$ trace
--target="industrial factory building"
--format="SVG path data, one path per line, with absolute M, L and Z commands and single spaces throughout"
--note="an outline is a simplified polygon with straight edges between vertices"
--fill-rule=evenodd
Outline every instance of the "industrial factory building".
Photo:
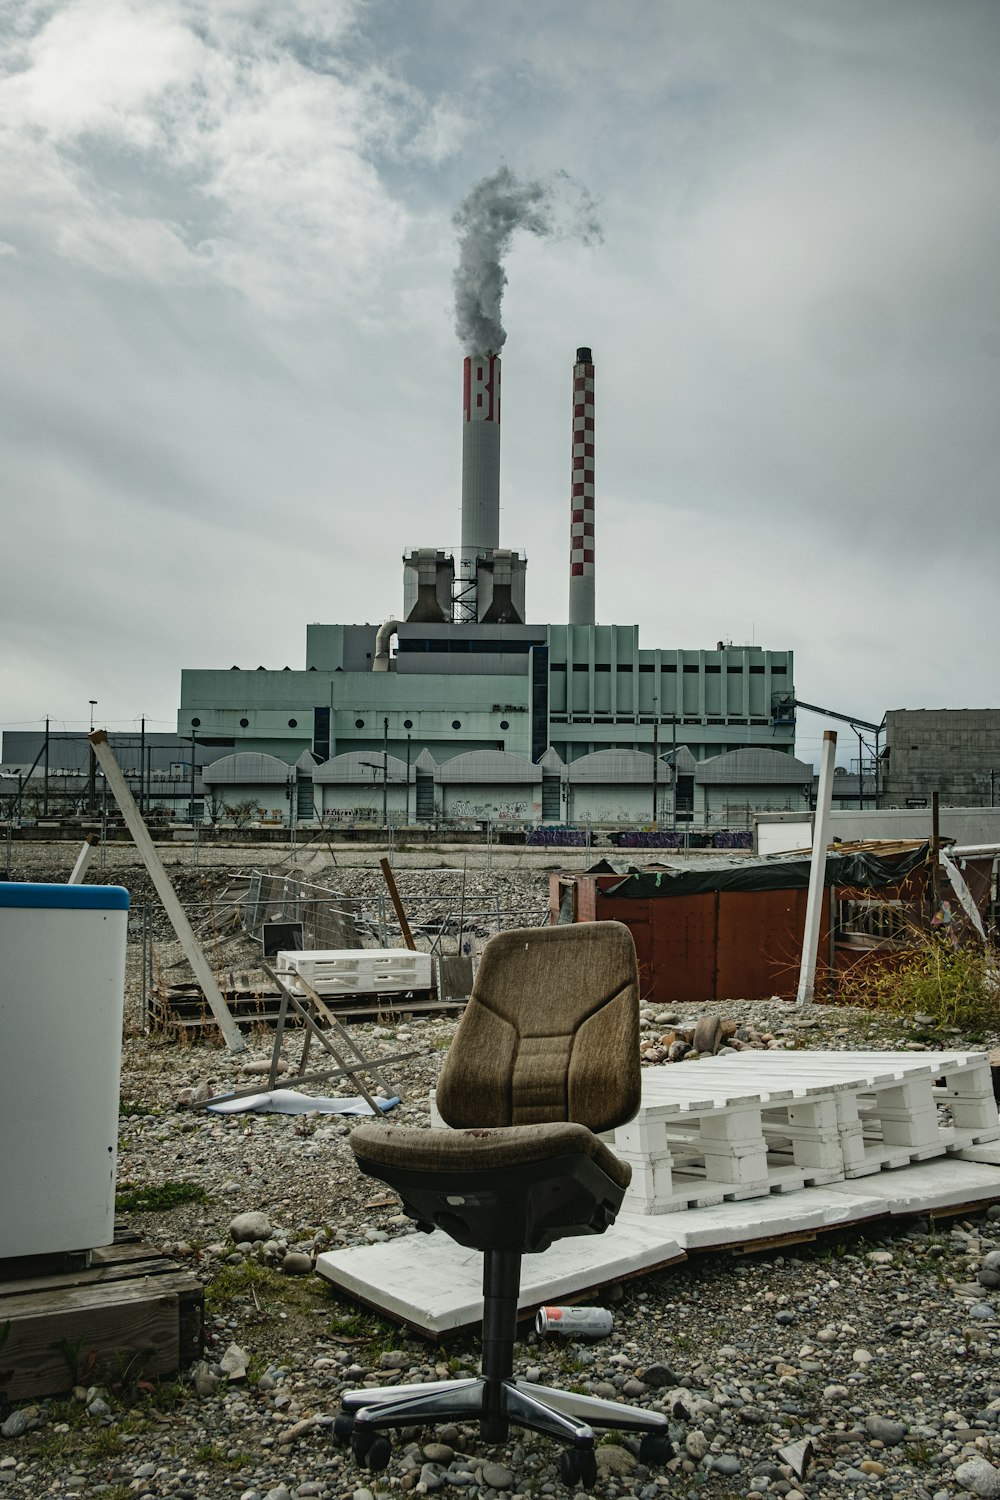
M 568 623 L 532 624 L 526 610 L 526 559 L 499 544 L 501 360 L 495 354 L 469 355 L 464 362 L 462 522 L 459 556 L 429 546 L 405 554 L 400 617 L 378 624 L 314 624 L 307 627 L 304 670 L 252 668 L 183 671 L 177 729 L 214 756 L 204 782 L 233 801 L 256 797 L 269 820 L 283 822 L 488 820 L 632 824 L 663 820 L 724 824 L 728 808 L 807 806 L 813 770 L 794 759 L 793 653 L 719 642 L 710 649 L 643 648 L 637 626 L 595 623 L 595 379 L 591 350 L 580 348 L 572 370 Z

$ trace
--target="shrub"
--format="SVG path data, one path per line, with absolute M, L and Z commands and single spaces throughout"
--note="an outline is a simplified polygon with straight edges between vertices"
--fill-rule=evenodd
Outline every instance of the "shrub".
M 889 965 L 869 960 L 856 964 L 842 976 L 840 991 L 845 1002 L 913 1018 L 921 1014 L 932 1017 L 937 1026 L 977 1032 L 996 1029 L 1000 1023 L 1000 966 L 997 954 L 992 948 L 955 947 L 941 934 L 913 933 L 914 947 L 901 954 Z

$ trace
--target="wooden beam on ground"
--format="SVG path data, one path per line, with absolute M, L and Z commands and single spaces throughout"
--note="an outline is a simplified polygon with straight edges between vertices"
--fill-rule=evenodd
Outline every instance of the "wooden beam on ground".
M 85 839 L 68 880 L 67 884 L 82 884 L 93 856 L 95 847 L 98 842 L 98 835 L 90 834 Z
M 416 944 L 410 929 L 390 864 L 388 859 L 384 857 L 380 860 L 380 865 L 392 902 L 396 916 L 399 922 L 404 943 L 409 950 L 416 951 Z
M 246 1043 L 228 1007 L 205 955 L 196 938 L 119 766 L 104 731 L 98 730 L 90 734 L 89 740 L 166 912 L 230 1052 L 237 1053 L 245 1050 Z

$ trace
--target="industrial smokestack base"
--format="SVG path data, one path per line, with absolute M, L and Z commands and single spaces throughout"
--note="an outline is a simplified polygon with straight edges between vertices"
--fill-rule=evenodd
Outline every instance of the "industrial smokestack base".
M 477 557 L 499 547 L 500 411 L 501 362 L 497 355 L 488 354 L 467 356 L 464 362 L 464 399 L 461 540 L 458 583 L 461 618 L 477 619 L 475 604 Z
M 568 624 L 591 625 L 596 624 L 595 609 L 594 521 L 595 517 L 594 444 L 595 413 L 594 368 L 591 349 L 585 346 L 577 349 L 573 378 L 570 578 Z

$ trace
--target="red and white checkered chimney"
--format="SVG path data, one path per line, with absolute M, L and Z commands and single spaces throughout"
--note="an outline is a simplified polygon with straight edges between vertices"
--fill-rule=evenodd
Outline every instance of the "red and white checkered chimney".
M 577 351 L 573 382 L 570 583 L 568 620 L 570 624 L 591 625 L 595 623 L 594 530 L 595 487 L 594 482 L 594 368 L 591 348 L 581 346 Z

